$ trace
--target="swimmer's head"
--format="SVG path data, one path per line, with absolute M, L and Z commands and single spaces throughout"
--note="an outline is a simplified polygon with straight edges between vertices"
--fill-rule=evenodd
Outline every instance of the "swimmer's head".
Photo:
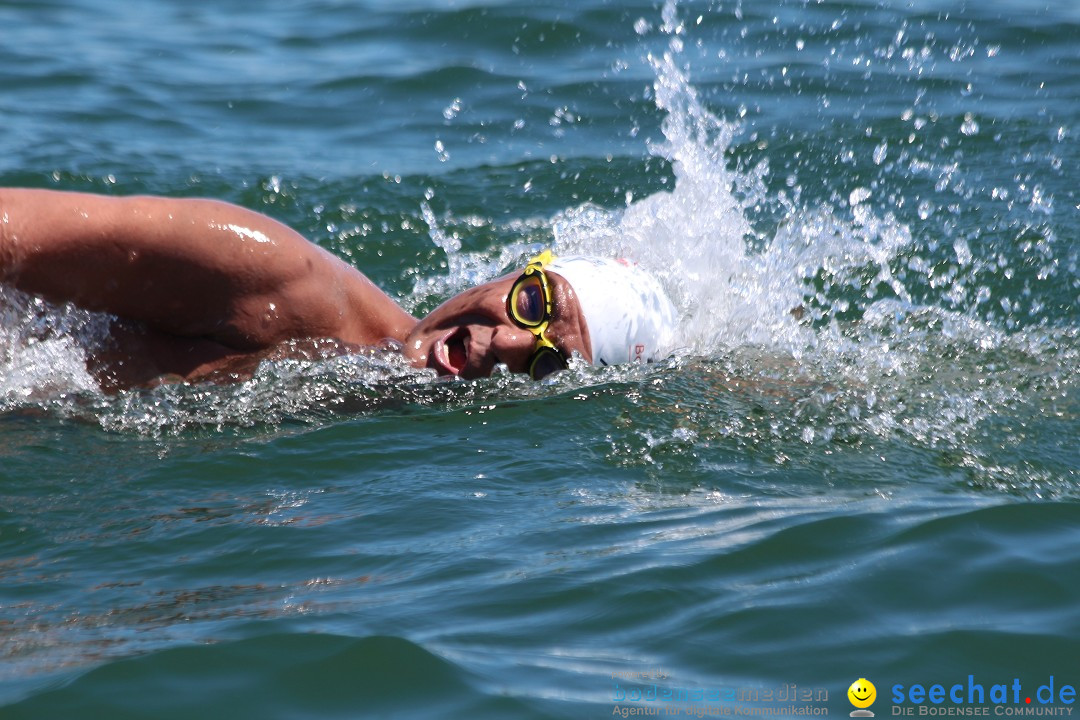
M 532 297 L 510 298 L 520 291 L 521 270 L 455 295 L 418 322 L 406 339 L 404 352 L 415 366 L 432 368 L 440 374 L 472 378 L 490 375 L 495 365 L 502 362 L 513 372 L 528 372 L 541 345 L 547 340 L 565 359 L 576 353 L 597 365 L 656 361 L 670 350 L 677 312 L 653 276 L 628 261 L 584 256 L 553 257 L 546 252 L 529 264 L 534 269 L 539 264 L 547 281 L 551 312 L 542 328 L 528 327 L 513 316 L 511 302 L 529 309 Z

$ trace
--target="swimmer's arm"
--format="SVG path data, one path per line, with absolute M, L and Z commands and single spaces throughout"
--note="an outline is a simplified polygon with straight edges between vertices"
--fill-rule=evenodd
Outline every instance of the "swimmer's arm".
M 156 330 L 184 337 L 206 337 L 241 350 L 264 348 L 293 337 L 333 337 L 356 344 L 373 344 L 387 337 L 402 338 L 415 321 L 360 272 L 273 219 L 231 204 L 211 200 L 146 197 L 112 197 L 37 189 L 0 189 L 0 281 L 55 302 L 67 302 L 142 322 Z

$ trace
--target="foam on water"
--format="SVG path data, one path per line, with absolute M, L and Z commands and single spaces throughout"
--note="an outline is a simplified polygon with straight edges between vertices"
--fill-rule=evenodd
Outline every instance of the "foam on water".
M 96 391 L 97 386 L 86 365 L 87 355 L 95 349 L 105 330 L 104 317 L 72 307 L 55 308 L 39 299 L 32 298 L 11 288 L 0 285 L 0 412 L 19 403 L 45 401 L 58 394 Z

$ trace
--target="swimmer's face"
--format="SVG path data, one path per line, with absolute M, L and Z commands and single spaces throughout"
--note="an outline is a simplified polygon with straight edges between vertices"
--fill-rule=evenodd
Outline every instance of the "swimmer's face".
M 404 354 L 414 366 L 432 368 L 442 375 L 455 375 L 468 379 L 489 376 L 497 363 L 504 363 L 512 372 L 526 372 L 528 361 L 536 346 L 536 336 L 509 317 L 507 310 L 507 296 L 521 272 L 517 272 L 465 291 L 451 298 L 418 322 L 405 340 Z M 545 334 L 568 358 L 576 351 L 590 361 L 592 356 L 586 323 L 577 299 L 570 284 L 555 273 L 547 272 L 554 299 L 552 319 Z

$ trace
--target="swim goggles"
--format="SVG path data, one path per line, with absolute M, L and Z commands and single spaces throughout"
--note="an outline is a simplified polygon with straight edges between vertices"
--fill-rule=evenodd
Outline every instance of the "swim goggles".
M 508 315 L 519 325 L 536 336 L 535 348 L 527 363 L 528 374 L 534 379 L 538 380 L 550 374 L 568 368 L 567 358 L 544 334 L 551 321 L 553 306 L 553 298 L 549 281 L 542 267 L 555 259 L 549 249 L 529 261 L 523 273 L 514 283 L 507 298 Z

